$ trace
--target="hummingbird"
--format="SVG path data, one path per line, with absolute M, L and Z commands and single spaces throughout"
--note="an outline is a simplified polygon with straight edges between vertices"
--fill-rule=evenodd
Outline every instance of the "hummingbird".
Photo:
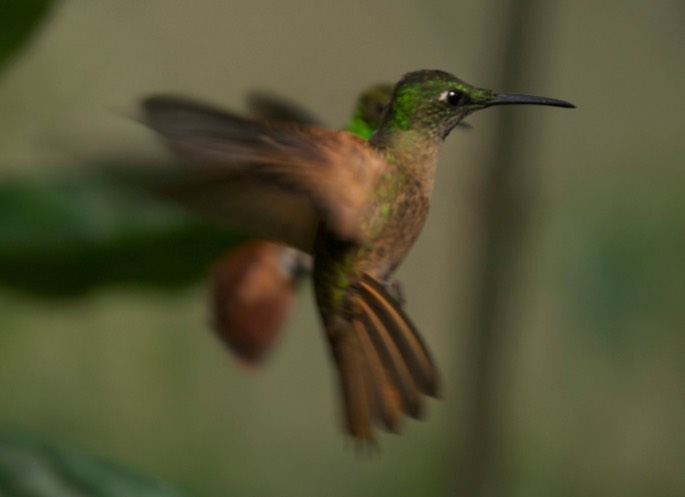
M 213 264 L 210 272 L 211 288 L 212 325 L 217 334 L 235 355 L 241 363 L 250 367 L 259 365 L 273 345 L 293 304 L 297 286 L 301 279 L 311 272 L 312 261 L 309 255 L 291 247 L 270 241 L 253 239 L 245 242 L 229 251 Z M 392 93 L 393 85 L 388 83 L 373 85 L 362 93 L 357 102 L 352 117 L 344 129 L 366 139 L 378 128 Z M 320 124 L 319 120 L 306 110 L 283 99 L 262 93 L 252 93 L 248 98 L 248 107 L 255 116 L 276 120 L 309 124 Z M 398 283 L 396 291 L 401 295 Z
M 315 126 L 245 118 L 195 101 L 177 97 L 153 96 L 142 101 L 143 122 L 158 134 L 170 150 L 190 165 L 178 180 L 160 186 L 160 192 L 208 218 L 296 248 L 314 256 L 313 277 L 315 297 L 341 388 L 345 431 L 359 442 L 374 444 L 378 429 L 399 433 L 404 418 L 422 419 L 426 397 L 439 397 L 440 380 L 433 358 L 416 328 L 388 287 L 396 270 L 420 234 L 429 209 L 440 145 L 459 122 L 474 112 L 494 106 L 524 104 L 574 108 L 572 103 L 557 99 L 477 88 L 441 70 L 419 70 L 405 74 L 396 85 L 379 127 L 367 140 L 346 131 L 333 131 Z
M 266 240 L 253 239 L 243 243 L 224 254 L 212 267 L 210 272 L 211 286 L 212 325 L 216 333 L 244 366 L 253 367 L 261 364 L 273 345 L 295 300 L 296 287 L 302 279 L 310 274 L 312 265 L 311 256 L 293 248 Z M 378 127 L 391 97 L 393 84 L 381 83 L 368 88 L 358 99 L 352 118 L 343 129 L 367 140 Z M 321 121 L 310 112 L 287 100 L 264 92 L 252 92 L 247 99 L 249 109 L 255 117 L 292 122 L 321 125 Z M 404 294 L 400 282 L 394 279 L 390 288 L 399 301 L 404 305 Z M 463 121 L 458 125 L 466 129 L 471 127 Z

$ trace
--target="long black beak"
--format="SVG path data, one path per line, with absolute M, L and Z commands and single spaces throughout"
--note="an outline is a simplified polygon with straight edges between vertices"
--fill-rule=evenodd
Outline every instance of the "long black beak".
M 502 105 L 516 105 L 520 104 L 535 105 L 543 105 L 570 108 L 575 108 L 575 105 L 562 100 L 525 94 L 509 93 L 500 93 L 493 98 L 485 102 L 485 106 Z

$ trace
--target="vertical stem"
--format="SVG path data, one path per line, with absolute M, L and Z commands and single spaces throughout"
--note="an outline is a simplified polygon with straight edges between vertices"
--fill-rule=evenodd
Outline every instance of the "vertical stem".
M 508 351 L 507 346 L 516 330 L 516 294 L 522 287 L 522 275 L 518 270 L 527 217 L 534 195 L 535 161 L 531 154 L 532 147 L 525 147 L 528 124 L 521 122 L 525 109 L 502 109 L 497 111 L 495 132 L 491 142 L 491 152 L 484 166 L 478 201 L 481 231 L 474 274 L 474 306 L 473 325 L 470 338 L 467 397 L 470 401 L 466 417 L 463 478 L 460 484 L 464 495 L 476 497 L 506 496 L 508 488 L 502 457 L 502 442 L 499 434 L 506 411 L 506 388 Z M 499 32 L 497 22 L 492 23 L 493 31 L 502 33 L 501 44 L 502 61 L 493 60 L 493 66 L 502 68 L 495 84 L 501 91 L 521 91 L 526 88 L 525 79 L 527 74 L 540 63 L 536 43 L 544 43 L 543 29 L 549 26 L 542 19 L 545 7 L 541 0 L 512 0 L 506 3 L 498 0 L 491 3 L 502 21 Z

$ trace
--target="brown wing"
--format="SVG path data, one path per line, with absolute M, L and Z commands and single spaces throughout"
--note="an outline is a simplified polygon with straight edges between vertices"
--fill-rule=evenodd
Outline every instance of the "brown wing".
M 143 102 L 144 122 L 162 136 L 169 147 L 184 160 L 199 166 L 188 171 L 186 177 L 165 192 L 171 197 L 211 220 L 223 219 L 228 224 L 244 228 L 260 236 L 285 243 L 309 252 L 318 223 L 323 222 L 329 230 L 343 239 L 354 240 L 359 237 L 360 223 L 374 186 L 385 166 L 384 160 L 364 141 L 350 134 L 331 131 L 312 126 L 247 119 L 188 100 L 172 97 L 150 97 Z
M 149 175 L 141 181 L 135 178 L 143 189 L 181 205 L 185 209 L 215 224 L 248 233 L 262 239 L 276 241 L 311 253 L 316 231 L 321 219 L 310 199 L 305 194 L 285 189 L 277 184 L 267 183 L 259 178 L 251 178 L 247 176 L 232 176 L 224 170 L 194 170 L 186 168 L 182 170 L 174 170 L 168 175 L 158 175 L 150 180 Z

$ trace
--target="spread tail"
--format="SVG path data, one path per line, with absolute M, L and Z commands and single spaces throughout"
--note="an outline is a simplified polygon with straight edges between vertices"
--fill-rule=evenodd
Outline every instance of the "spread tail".
M 421 420 L 423 413 L 423 395 L 438 397 L 438 376 L 432 359 L 423 341 L 408 317 L 382 284 L 365 274 L 355 286 L 356 293 L 350 300 L 350 314 L 348 319 L 329 322 L 329 333 L 343 391 L 347 429 L 350 435 L 360 440 L 373 441 L 374 437 L 373 427 L 377 423 L 390 432 L 398 432 L 403 415 Z

